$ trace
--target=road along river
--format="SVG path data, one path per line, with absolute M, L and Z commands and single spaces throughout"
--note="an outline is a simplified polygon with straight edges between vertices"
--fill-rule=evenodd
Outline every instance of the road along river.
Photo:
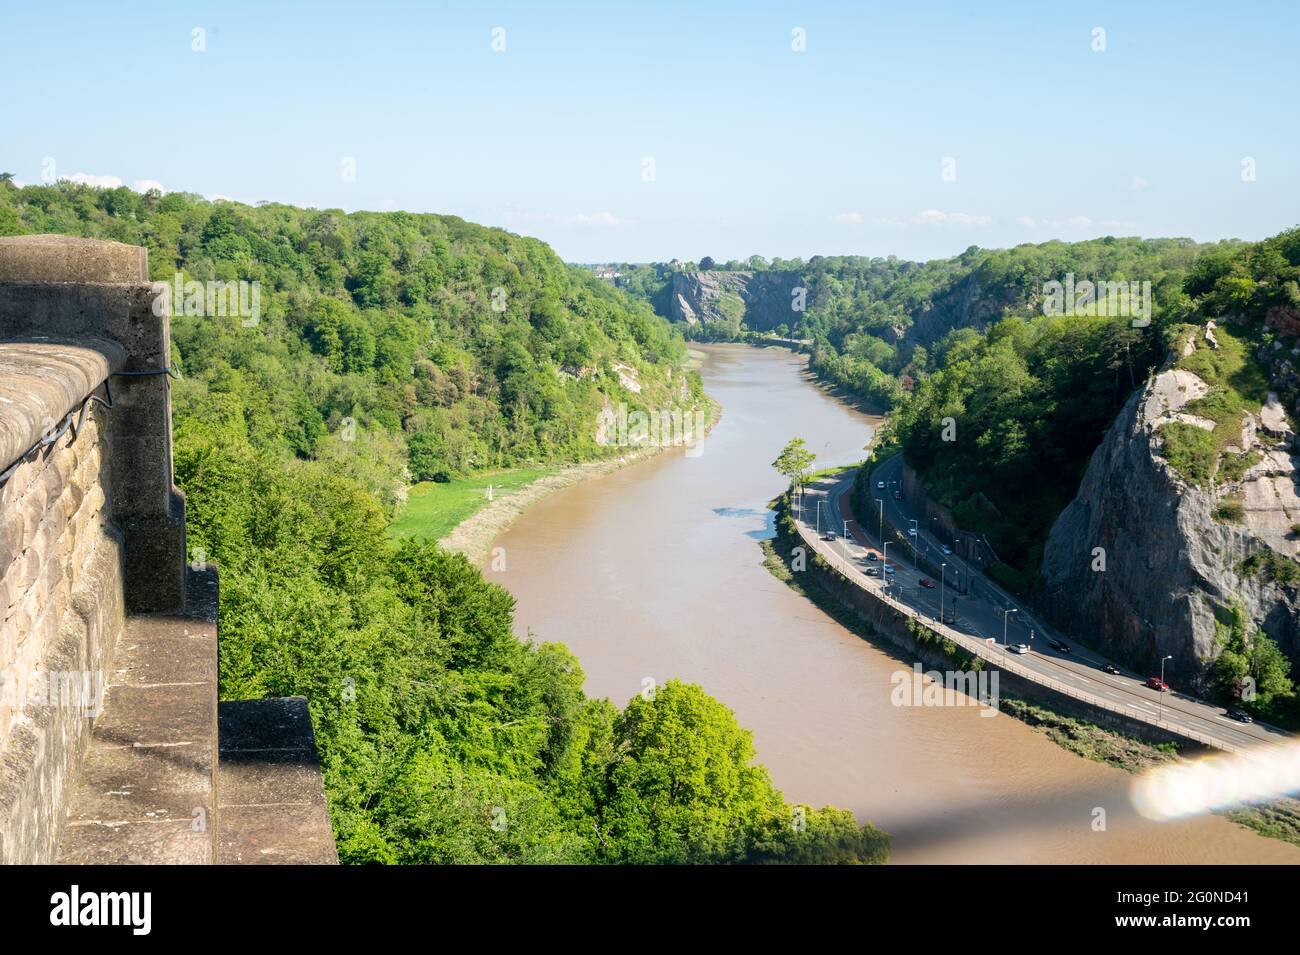
M 557 491 L 529 508 L 493 545 L 505 549 L 505 570 L 484 572 L 516 595 L 516 632 L 566 644 L 583 662 L 589 693 L 624 704 L 650 680 L 679 678 L 699 684 L 734 709 L 741 723 L 753 730 L 758 754 L 789 801 L 840 805 L 896 834 L 894 862 L 1119 863 L 1300 862 L 1300 849 L 1260 836 L 1215 816 L 1162 824 L 1139 818 L 1128 807 L 1130 774 L 1079 758 L 1007 715 L 982 716 L 979 706 L 896 706 L 892 675 L 911 665 L 855 637 L 764 569 L 758 541 L 773 536 L 766 502 L 781 492 L 785 481 L 770 466 L 787 439 L 803 436 L 823 466 L 860 460 L 876 420 L 835 402 L 807 379 L 804 358 L 779 349 L 705 345 L 701 372 L 707 390 L 724 408 L 722 420 L 700 446 L 698 456 L 675 449 L 606 476 Z M 966 701 L 948 692 L 949 705 Z

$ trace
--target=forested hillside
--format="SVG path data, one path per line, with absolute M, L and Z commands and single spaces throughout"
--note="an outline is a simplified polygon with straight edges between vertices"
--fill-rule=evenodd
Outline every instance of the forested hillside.
M 887 837 L 841 810 L 789 806 L 754 759 L 752 741 L 728 709 L 693 686 L 669 682 L 619 708 L 584 696 L 582 667 L 562 645 L 521 642 L 513 632 L 513 599 L 464 559 L 425 541 L 392 542 L 386 531 L 411 476 L 428 478 L 525 461 L 567 461 L 611 452 L 596 441 L 595 416 L 608 402 L 661 409 L 701 399 L 699 377 L 681 370 L 682 338 L 647 306 L 561 262 L 546 244 L 443 216 L 338 212 L 208 202 L 193 196 L 59 185 L 18 189 L 0 176 L 0 234 L 60 232 L 146 245 L 153 278 L 260 282 L 258 318 L 183 314 L 173 299 L 174 358 L 185 377 L 174 384 L 175 472 L 186 495 L 190 553 L 221 568 L 220 679 L 223 700 L 301 694 L 309 699 L 340 856 L 345 862 L 880 862 L 888 856 Z
M 430 480 L 528 461 L 573 461 L 609 453 L 596 442 L 596 416 L 606 401 L 656 409 L 700 397 L 696 376 L 669 377 L 684 357 L 682 338 L 648 308 L 579 269 L 567 267 L 544 243 L 446 216 L 306 210 L 269 204 L 257 208 L 177 193 L 142 195 L 125 188 L 106 190 L 63 184 L 0 189 L 0 235 L 48 232 L 83 235 L 142 245 L 149 250 L 151 278 L 171 284 L 179 271 L 186 280 L 259 282 L 261 308 L 256 322 L 181 314 L 180 300 L 174 301 L 173 339 L 184 380 L 174 389 L 178 417 L 239 419 L 250 443 L 285 458 L 326 460 L 374 492 L 390 516 L 399 508 L 409 479 Z
M 1241 434 L 1241 417 L 1252 400 L 1257 413 L 1271 378 L 1291 409 L 1297 392 L 1292 351 L 1279 343 L 1295 335 L 1300 305 L 1300 229 L 1257 243 L 1201 247 L 1197 258 L 1179 267 L 1169 245 L 1146 243 L 1155 256 L 1144 267 L 1165 269 L 1154 274 L 1151 324 L 1135 328 L 1132 316 L 1047 316 L 1012 307 L 982 333 L 968 327 L 951 331 L 932 348 L 931 373 L 921 376 L 913 394 L 899 405 L 892 422 L 893 432 L 933 495 L 952 508 L 961 526 L 986 533 L 1005 563 L 1004 580 L 1019 588 L 1029 588 L 1036 574 L 1048 528 L 1075 493 L 1089 459 L 1126 399 L 1168 357 L 1169 345 L 1187 324 L 1202 326 L 1212 319 L 1231 322 L 1235 332 L 1224 332 L 1222 356 L 1241 334 L 1273 369 L 1262 376 L 1251 359 L 1205 403 L 1211 418 L 1223 418 L 1225 434 Z M 1168 428 L 1165 454 L 1189 470 L 1210 475 L 1226 442 L 1194 427 Z M 1145 278 L 1141 265 L 1114 264 L 1115 273 L 1101 272 L 1101 277 Z M 953 418 L 958 440 L 943 441 L 942 420 Z M 1001 274 L 1018 265 L 1014 249 L 1002 257 Z M 1252 375 L 1249 401 L 1234 390 L 1247 390 L 1247 375 Z M 1087 252 L 1095 251 L 1098 243 L 1084 243 Z
M 1040 315 L 1043 284 L 1072 274 L 1076 281 L 1151 281 L 1155 309 L 1167 312 L 1186 308 L 1186 297 L 1180 287 L 1187 268 L 1205 248 L 1185 239 L 1107 238 L 1071 243 L 1056 241 L 1004 250 L 969 249 L 950 259 L 915 262 L 893 257 L 815 256 L 808 260 L 766 260 L 756 255 L 746 262 L 704 263 L 720 270 L 761 269 L 796 273 L 807 296 L 802 310 L 791 309 L 787 326 L 776 333 L 810 341 L 811 367 L 822 378 L 886 411 L 898 403 L 911 381 L 935 367 L 929 350 L 952 329 L 971 327 L 978 330 L 1007 315 Z M 621 266 L 627 287 L 665 315 L 672 271 L 697 268 L 677 262 L 652 266 Z M 717 338 L 722 322 L 689 330 L 690 336 Z
M 891 429 L 934 496 L 951 508 L 962 526 L 986 534 L 1005 563 L 995 571 L 1011 586 L 1028 589 L 1034 579 L 1048 527 L 1077 490 L 1086 463 L 1128 395 L 1164 360 L 1172 328 L 1240 314 L 1261 328 L 1267 314 L 1286 325 L 1300 298 L 1295 289 L 1296 232 L 1260 243 L 1198 244 L 1186 239 L 1103 238 L 1074 243 L 1056 241 L 1001 250 L 970 248 L 954 258 L 920 263 L 890 257 L 816 256 L 808 260 L 761 260 L 621 267 L 629 290 L 659 307 L 674 270 L 778 270 L 796 273 L 807 294 L 804 312 L 792 311 L 789 328 L 776 331 L 809 341 L 810 365 L 821 378 L 892 412 Z M 1045 287 L 1071 276 L 1073 282 L 1150 282 L 1150 316 L 1105 316 L 1093 305 L 1074 315 L 1044 315 Z M 1294 389 L 1297 378 L 1290 349 L 1272 355 L 1272 377 Z M 1193 457 L 1203 433 L 1189 426 L 1171 433 L 1169 443 L 1186 433 L 1188 448 L 1171 448 L 1180 459 Z M 689 334 L 711 337 L 726 323 L 717 322 L 690 329 Z M 943 441 L 941 421 L 953 419 L 960 440 Z

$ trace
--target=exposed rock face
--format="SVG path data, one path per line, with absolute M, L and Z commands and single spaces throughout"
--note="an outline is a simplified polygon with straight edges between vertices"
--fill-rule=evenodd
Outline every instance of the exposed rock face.
M 1279 409 L 1267 405 L 1246 421 L 1239 449 L 1258 458 L 1239 480 L 1204 489 L 1186 483 L 1161 456 L 1160 426 L 1174 419 L 1197 425 L 1201 420 L 1180 409 L 1206 392 L 1206 384 L 1189 371 L 1165 370 L 1130 398 L 1090 462 L 1076 498 L 1056 520 L 1046 545 L 1036 600 L 1064 629 L 1137 668 L 1158 674 L 1160 658 L 1172 653 L 1165 672 L 1184 687 L 1203 688 L 1215 654 L 1215 612 L 1239 600 L 1256 625 L 1270 635 L 1292 659 L 1300 658 L 1300 600 L 1295 590 L 1239 573 L 1243 558 L 1267 547 L 1291 558 L 1298 549 L 1289 532 L 1300 519 L 1293 438 Z M 1229 524 L 1215 517 L 1227 497 L 1243 502 L 1244 517 Z M 1104 549 L 1104 570 L 1097 570 L 1096 548 Z
M 802 314 L 794 309 L 795 291 L 801 281 L 799 273 L 788 271 L 700 271 L 674 273 L 671 303 L 673 319 L 692 325 L 699 323 L 742 321 L 747 328 L 757 331 L 769 331 L 782 324 L 793 326 Z
M 926 308 L 914 316 L 914 322 L 905 335 L 910 341 L 928 346 L 941 339 L 954 329 L 971 327 L 982 330 L 989 324 L 1000 319 L 1007 308 L 1023 301 L 1020 292 L 1010 287 L 985 288 L 978 272 L 971 272 L 937 293 Z M 1037 308 L 1037 301 L 1030 303 Z

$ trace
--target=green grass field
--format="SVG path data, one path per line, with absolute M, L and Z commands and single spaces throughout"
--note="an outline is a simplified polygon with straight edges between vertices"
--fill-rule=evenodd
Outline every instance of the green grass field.
M 553 472 L 554 468 L 522 468 L 484 472 L 446 483 L 422 482 L 412 487 L 407 505 L 400 516 L 388 529 L 393 538 L 418 537 L 436 541 L 444 537 L 459 524 L 488 504 L 487 487 L 492 484 L 494 495 L 511 492 Z

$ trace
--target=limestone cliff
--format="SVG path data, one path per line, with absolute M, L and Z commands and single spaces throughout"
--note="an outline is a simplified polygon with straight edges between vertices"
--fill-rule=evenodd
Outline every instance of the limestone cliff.
M 1039 306 L 1034 294 L 1026 295 L 1018 286 L 1002 284 L 986 284 L 983 275 L 977 270 L 965 275 L 938 291 L 922 310 L 915 313 L 906 336 L 909 341 L 929 346 L 938 341 L 955 329 L 970 327 L 982 331 L 990 324 L 1003 318 L 1008 309 L 1017 306 L 1027 306 L 1032 310 Z
M 1219 468 L 1214 480 L 1197 483 L 1186 480 L 1167 461 L 1161 427 L 1174 421 L 1211 431 L 1215 425 L 1186 407 L 1207 393 L 1207 383 L 1188 370 L 1169 366 L 1130 398 L 1090 461 L 1077 495 L 1056 520 L 1045 548 L 1036 600 L 1065 630 L 1138 669 L 1158 673 L 1160 657 L 1172 654 L 1165 671 L 1178 686 L 1203 688 L 1215 655 L 1215 615 L 1239 600 L 1257 626 L 1269 634 L 1292 659 L 1300 658 L 1300 605 L 1295 588 L 1278 584 L 1241 566 L 1251 554 L 1277 555 L 1290 562 L 1298 550 L 1291 528 L 1300 521 L 1300 499 L 1296 492 L 1297 461 L 1292 433 L 1276 396 L 1241 417 L 1241 432 L 1223 452 L 1240 463 L 1236 469 Z
M 756 331 L 769 331 L 782 324 L 793 326 L 801 314 L 793 308 L 795 291 L 800 282 L 800 273 L 788 271 L 716 271 L 674 272 L 671 294 L 672 319 L 692 325 L 703 323 L 723 323 Z

